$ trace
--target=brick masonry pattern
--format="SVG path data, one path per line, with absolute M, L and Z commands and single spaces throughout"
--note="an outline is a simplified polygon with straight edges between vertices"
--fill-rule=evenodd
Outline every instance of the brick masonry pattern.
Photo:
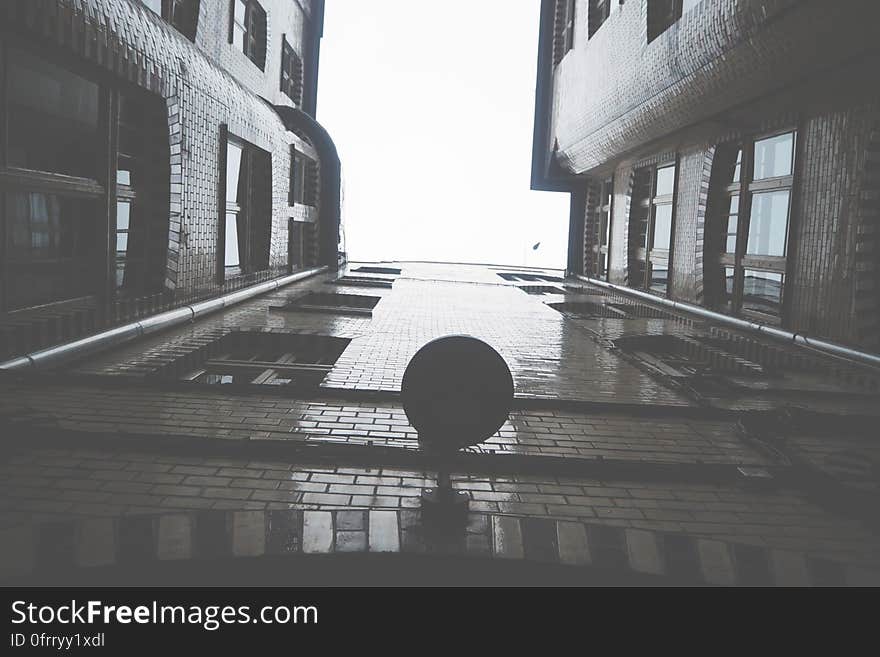
M 226 124 L 230 133 L 272 153 L 272 207 L 270 249 L 270 271 L 283 274 L 288 264 L 288 218 L 306 219 L 311 215 L 287 204 L 291 144 L 316 161 L 320 158 L 310 143 L 287 131 L 281 121 L 261 97 L 278 104 L 292 104 L 279 90 L 281 33 L 301 51 L 310 3 L 275 1 L 262 3 L 269 17 L 266 72 L 261 71 L 227 41 L 230 2 L 201 2 L 197 37 L 195 45 L 136 0 L 16 0 L 5 3 L 1 11 L 5 25 L 40 39 L 45 39 L 105 72 L 115 75 L 121 84 L 135 84 L 163 97 L 167 105 L 171 156 L 170 217 L 165 287 L 185 298 L 220 292 L 216 279 L 220 134 L 220 124 Z M 308 221 L 306 235 L 314 253 L 317 242 L 317 224 Z

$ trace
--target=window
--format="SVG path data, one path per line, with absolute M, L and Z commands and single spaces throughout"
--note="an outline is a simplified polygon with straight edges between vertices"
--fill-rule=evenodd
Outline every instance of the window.
M 664 32 L 681 18 L 685 14 L 702 2 L 702 0 L 648 0 L 648 35 L 647 39 L 649 43 Z
M 106 176 L 101 177 L 102 149 L 108 142 L 103 136 L 106 124 L 100 108 L 107 96 L 95 82 L 26 51 L 0 43 L 0 80 L 5 79 L 5 89 L 0 89 L 0 126 L 6 123 L 5 146 L 0 153 L 0 229 L 6 235 L 0 261 L 0 310 L 11 310 L 96 294 L 102 290 L 102 263 L 105 253 L 102 236 L 106 237 L 106 224 L 99 221 L 106 202 Z
M 116 286 L 124 295 L 137 296 L 154 292 L 162 286 L 168 225 L 168 201 L 169 151 L 165 105 L 160 98 L 143 94 L 120 94 L 119 107 L 116 183 L 116 251 L 115 258 Z
M 630 214 L 629 239 L 629 283 L 630 287 L 643 288 L 662 295 L 668 294 L 668 277 L 670 265 L 672 238 L 674 227 L 674 197 L 676 169 L 675 164 L 637 170 L 634 179 L 633 196 Z
M 609 263 L 610 241 L 610 220 L 612 216 L 613 192 L 613 179 L 609 178 L 603 181 L 599 187 L 599 193 L 594 212 L 593 223 L 595 234 L 593 246 L 593 268 L 592 275 L 601 280 L 607 280 Z
M 182 380 L 211 385 L 247 384 L 308 387 L 318 386 L 348 345 L 349 339 L 318 335 L 236 331 L 221 338 L 207 349 L 202 349 L 196 354 L 189 354 L 167 366 L 169 371 Z
M 218 274 L 221 281 L 233 276 L 268 269 L 271 225 L 271 156 L 266 152 L 248 143 L 229 135 L 224 128 L 223 169 L 224 183 L 222 215 L 226 218 L 220 223 L 221 237 L 218 252 Z
M 711 253 L 710 289 L 714 288 L 715 306 L 734 315 L 741 312 L 776 321 L 780 320 L 790 218 L 796 138 L 796 133 L 792 131 L 718 149 L 713 177 L 712 222 L 709 246 Z
M 564 52 L 567 52 L 573 48 L 574 44 L 575 14 L 576 0 L 564 0 L 565 10 L 565 14 L 563 28 Z
M 306 176 L 306 160 L 303 154 L 297 151 L 293 145 L 290 145 L 290 152 L 291 155 L 290 164 L 289 205 L 303 204 L 305 200 Z
M 288 198 L 288 204 L 292 206 L 298 204 L 313 206 L 317 205 L 317 165 L 315 161 L 290 145 L 290 176 Z
M 229 42 L 239 49 L 261 69 L 265 69 L 267 39 L 267 20 L 265 10 L 254 0 L 231 0 L 231 13 Z
M 616 9 L 619 4 L 619 0 L 590 0 L 588 14 L 588 37 L 591 38 L 601 26 Z
M 310 292 L 281 306 L 269 307 L 274 310 L 293 312 L 314 312 L 344 314 L 361 315 L 371 316 L 373 308 L 379 303 L 381 297 L 361 295 L 333 293 Z
M 190 40 L 194 42 L 197 28 L 199 5 L 199 0 L 141 0 L 145 6 L 171 24 Z
M 565 294 L 564 290 L 558 287 L 553 286 L 531 285 L 523 285 L 518 288 L 530 295 L 560 294 Z
M 287 41 L 285 36 L 282 41 L 281 73 L 280 86 L 280 90 L 292 100 L 297 107 L 301 106 L 302 102 L 303 80 L 303 66 L 302 61 L 299 56 L 293 49 Z
M 370 287 L 392 289 L 394 279 L 389 279 L 374 277 L 365 277 L 346 275 L 332 281 L 332 284 L 343 286 L 358 287 Z
M 509 272 L 507 273 L 498 273 L 497 275 L 507 281 L 514 282 L 520 281 L 527 282 L 561 282 L 565 279 L 557 276 L 533 274 L 520 272 L 513 273 Z
M 98 84 L 72 72 L 17 48 L 10 47 L 8 58 L 8 143 L 7 164 L 11 167 L 61 174 L 95 180 L 100 166 L 99 105 L 101 96 Z
M 294 271 L 305 268 L 305 251 L 304 238 L 306 230 L 306 226 L 304 222 L 299 222 L 292 219 L 289 220 L 288 253 L 289 270 Z
M 0 153 L 0 234 L 5 236 L 0 262 L 0 310 L 7 311 L 83 297 L 108 299 L 122 287 L 128 292 L 151 293 L 163 287 L 168 235 L 169 154 L 165 100 L 138 89 L 122 90 L 103 86 L 88 76 L 88 72 L 60 65 L 12 45 L 0 43 L 0 80 L 6 79 L 0 98 L 0 125 L 8 127 Z
M 395 268 L 372 266 L 360 266 L 352 270 L 357 272 L 368 273 L 395 275 L 401 275 L 401 269 Z

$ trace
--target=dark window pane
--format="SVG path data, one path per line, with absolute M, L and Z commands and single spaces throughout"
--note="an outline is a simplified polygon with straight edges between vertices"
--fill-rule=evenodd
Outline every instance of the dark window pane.
M 756 180 L 775 177 L 792 175 L 794 133 L 788 133 L 755 142 L 755 155 L 754 178 Z
M 754 255 L 784 256 L 785 252 L 785 245 L 789 204 L 789 190 L 764 193 L 753 194 L 747 248 L 747 254 Z
M 10 47 L 8 63 L 9 123 L 9 165 L 24 168 L 96 179 L 101 143 L 97 135 L 99 92 L 98 85 L 26 52 Z
M 672 204 L 663 204 L 655 206 L 655 221 L 652 248 L 666 250 L 670 249 L 672 221 Z
M 99 209 L 97 201 L 48 193 L 26 192 L 7 192 L 5 205 L 7 229 L 8 304 L 10 308 L 19 308 L 87 295 L 96 292 L 98 254 L 100 243 L 97 231 Z
M 630 263 L 630 268 L 629 287 L 643 288 L 645 281 L 645 273 L 646 263 L 643 261 L 634 261 Z
M 783 274 L 746 269 L 744 273 L 743 309 L 779 317 L 781 313 L 781 305 L 783 289 Z
M 651 276 L 650 289 L 655 292 L 664 294 L 667 290 L 668 270 L 668 261 L 664 259 L 655 259 L 651 261 Z

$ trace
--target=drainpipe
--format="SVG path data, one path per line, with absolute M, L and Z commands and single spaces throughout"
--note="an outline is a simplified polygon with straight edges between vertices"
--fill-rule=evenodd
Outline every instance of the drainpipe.
M 726 315 L 693 305 L 655 296 L 644 291 L 620 286 L 578 274 L 576 278 L 593 285 L 614 291 L 625 296 L 635 297 L 651 303 L 668 307 L 683 312 L 692 314 L 733 328 L 766 336 L 775 340 L 793 344 L 802 348 L 815 350 L 865 366 L 876 368 L 880 367 L 880 355 L 860 351 L 838 344 L 773 327 Z
M 0 370 L 7 371 L 30 369 L 46 369 L 63 363 L 113 346 L 117 346 L 137 338 L 193 321 L 208 314 L 274 290 L 286 285 L 327 271 L 327 266 L 321 266 L 262 283 L 213 299 L 185 306 L 152 316 L 71 342 L 41 350 L 0 363 Z
M 319 218 L 320 262 L 327 265 L 333 270 L 338 270 L 338 250 L 342 217 L 341 174 L 341 164 L 336 147 L 331 137 L 324 127 L 308 114 L 294 107 L 271 105 L 288 131 L 307 136 L 318 153 L 320 161 L 320 173 L 319 177 L 320 197 Z

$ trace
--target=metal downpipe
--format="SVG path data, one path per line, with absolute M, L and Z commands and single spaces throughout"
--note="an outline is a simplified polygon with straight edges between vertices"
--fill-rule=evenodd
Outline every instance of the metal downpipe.
M 255 285 L 220 297 L 189 305 L 184 306 L 70 342 L 40 350 L 0 363 L 0 371 L 11 371 L 27 369 L 45 369 L 110 347 L 119 345 L 141 336 L 147 335 L 192 321 L 205 315 L 236 304 L 286 285 L 328 271 L 328 266 L 321 266 Z
M 644 291 L 621 286 L 577 274 L 576 278 L 593 285 L 614 291 L 624 295 L 638 298 L 654 304 L 670 307 L 679 311 L 699 316 L 733 328 L 766 336 L 778 341 L 791 343 L 803 348 L 809 348 L 865 366 L 880 368 L 880 355 L 860 351 L 849 347 L 774 327 L 726 315 L 697 306 L 655 296 Z

